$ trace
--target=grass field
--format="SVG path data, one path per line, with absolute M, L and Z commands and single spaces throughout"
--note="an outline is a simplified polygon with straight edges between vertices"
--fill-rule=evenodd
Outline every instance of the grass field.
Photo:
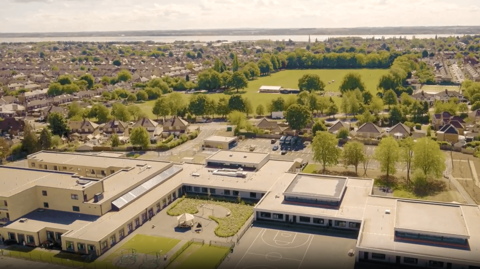
M 435 85 L 425 85 L 420 89 L 426 92 L 438 92 L 443 91 L 446 89 L 449 91 L 459 91 L 460 89 L 460 87 L 458 86 L 453 86 Z
M 305 74 L 316 74 L 327 84 L 325 91 L 328 92 L 338 92 L 338 89 L 343 78 L 348 72 L 356 72 L 360 74 L 368 90 L 375 95 L 377 91 L 377 86 L 381 76 L 388 73 L 388 69 L 314 69 L 312 70 L 288 70 L 275 73 L 269 76 L 262 77 L 252 81 L 249 81 L 248 88 L 242 90 L 240 93 L 251 101 L 254 111 L 259 104 L 266 106 L 267 103 L 280 96 L 287 98 L 291 95 L 263 93 L 258 93 L 258 89 L 263 85 L 274 86 L 281 86 L 285 88 L 298 88 L 298 80 Z M 157 118 L 152 114 L 152 110 L 155 100 L 144 102 L 146 103 L 137 104 L 142 110 L 146 114 L 153 119 Z M 235 92 L 234 91 L 227 93 L 212 93 L 207 95 L 216 100 L 223 96 L 228 96 Z M 336 97 L 332 97 L 339 107 L 340 104 L 340 98 Z M 185 94 L 185 99 L 187 102 L 190 95 Z M 331 84 L 327 82 L 332 80 L 336 81 Z
M 166 268 L 171 269 L 185 269 L 194 268 L 211 269 L 215 269 L 222 259 L 230 250 L 229 248 L 213 246 L 206 245 L 202 245 L 197 243 L 194 243 L 191 245 Z
M 151 236 L 138 234 L 121 246 L 118 250 L 107 257 L 104 261 L 112 261 L 121 254 L 123 249 L 135 249 L 139 253 L 143 253 L 145 254 L 153 252 L 159 252 L 166 253 L 172 249 L 176 245 L 180 242 L 180 240 L 156 236 Z

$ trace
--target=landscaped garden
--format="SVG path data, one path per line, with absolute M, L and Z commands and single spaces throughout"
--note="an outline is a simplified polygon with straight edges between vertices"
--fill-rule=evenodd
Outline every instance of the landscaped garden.
M 193 243 L 168 266 L 166 267 L 169 269 L 187 269 L 194 268 L 211 269 L 215 269 L 223 260 L 230 250 L 229 248 L 223 247 L 214 246 L 198 244 L 199 243 Z
M 245 204 L 242 202 L 238 203 L 222 201 L 187 198 L 181 198 L 166 212 L 171 216 L 178 216 L 185 213 L 194 214 L 199 213 L 199 207 L 205 204 L 221 206 L 230 210 L 231 215 L 224 217 L 220 217 L 208 216 L 213 220 L 217 222 L 218 226 L 215 230 L 215 234 L 220 237 L 227 237 L 234 236 L 246 222 L 253 213 L 253 206 Z

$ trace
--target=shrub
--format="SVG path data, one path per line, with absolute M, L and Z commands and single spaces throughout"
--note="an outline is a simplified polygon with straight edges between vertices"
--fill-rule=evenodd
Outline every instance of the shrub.
M 175 138 L 173 137 L 175 136 L 171 135 L 165 139 L 162 143 L 166 144 L 173 140 Z

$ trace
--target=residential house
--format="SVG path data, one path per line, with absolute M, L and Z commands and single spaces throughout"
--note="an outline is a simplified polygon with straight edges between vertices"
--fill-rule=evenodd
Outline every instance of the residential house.
M 110 121 L 104 124 L 101 128 L 104 134 L 108 136 L 113 136 L 111 135 L 116 134 L 120 137 L 127 136 L 129 135 L 128 127 L 128 124 L 124 122 L 117 120 L 110 120 Z
M 157 138 L 162 132 L 162 126 L 161 126 L 156 122 L 150 119 L 146 118 L 143 118 L 139 120 L 131 127 L 134 128 L 141 127 L 145 128 L 148 132 L 150 136 L 151 143 L 155 142 L 156 143 Z
M 271 134 L 276 134 L 278 135 L 283 134 L 284 130 L 289 127 L 282 127 L 275 121 L 270 121 L 265 118 L 264 118 L 258 123 L 257 123 L 256 127 L 264 131 L 268 131 Z
M 100 132 L 98 125 L 88 120 L 85 119 L 81 121 L 69 121 L 68 125 L 72 133 L 72 137 L 77 137 L 81 140 L 86 140 L 88 136 L 92 135 L 95 136 L 99 134 Z
M 459 134 L 460 135 L 464 135 L 465 131 L 465 125 L 461 122 L 457 120 L 452 120 L 448 123 L 452 125 L 458 130 Z
M 360 126 L 356 132 L 356 136 L 358 137 L 367 138 L 379 138 L 382 134 L 382 129 L 376 125 L 372 123 L 366 123 L 361 126 Z
M 436 132 L 437 136 L 437 141 L 446 141 L 450 143 L 457 143 L 459 140 L 459 131 L 451 124 L 446 124 L 448 125 L 444 125 L 441 129 Z
M 451 98 L 455 97 L 459 98 L 460 101 L 464 101 L 464 98 L 462 94 L 461 94 L 457 91 L 450 91 L 447 89 L 443 90 L 445 91 L 433 92 L 428 92 L 421 90 L 416 91 L 412 96 L 413 99 L 417 100 L 422 102 L 427 101 L 431 107 L 436 101 L 448 102 Z
M 0 133 L 4 133 L 17 134 L 23 130 L 25 126 L 25 123 L 23 119 L 11 118 L 5 118 L 4 120 L 0 121 Z
M 43 99 L 47 97 L 48 87 L 47 89 L 30 91 L 29 92 L 25 92 L 21 94 L 18 96 L 19 102 L 24 103 L 34 100 L 36 100 Z
M 473 119 L 475 124 L 480 124 L 480 109 L 478 109 L 470 113 L 470 118 L 472 118 Z
M 332 133 L 333 134 L 337 134 L 339 130 L 344 128 L 348 130 L 350 130 L 350 124 L 345 122 L 339 121 L 338 121 L 334 124 L 329 128 L 328 127 L 328 132 Z
M 55 106 L 50 106 L 45 108 L 40 111 L 40 116 L 44 117 L 46 119 L 52 113 L 59 113 L 66 117 L 68 116 L 68 111 L 65 107 Z
M 40 100 L 35 100 L 26 103 L 26 107 L 27 111 L 32 111 L 37 109 L 44 108 L 48 106 L 52 105 L 52 100 L 48 99 L 44 99 Z
M 184 120 L 180 117 L 174 116 L 173 117 L 167 120 L 163 123 L 163 136 L 167 137 L 171 134 L 179 135 L 188 132 L 188 128 L 189 124 Z
M 55 96 L 53 99 L 53 104 L 55 105 L 59 105 L 72 102 L 74 100 L 74 96 L 72 95 L 67 94 L 65 95 Z
M 5 104 L 0 106 L 0 117 L 4 118 L 15 117 L 22 117 L 26 115 L 25 107 L 21 105 L 17 104 Z
M 411 133 L 410 127 L 409 127 L 402 123 L 398 123 L 390 129 L 389 134 L 394 136 L 396 139 L 400 139 L 408 137 L 412 134 Z
M 432 120 L 432 127 L 437 130 L 439 129 L 446 124 L 448 124 L 449 123 L 452 116 L 449 112 L 441 112 L 443 113 L 438 113 L 433 115 Z

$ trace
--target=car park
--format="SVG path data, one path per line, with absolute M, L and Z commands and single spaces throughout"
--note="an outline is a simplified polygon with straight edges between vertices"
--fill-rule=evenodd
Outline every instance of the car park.
M 284 144 L 287 137 L 286 136 L 282 136 L 280 139 L 280 144 Z
M 292 138 L 292 136 L 288 136 L 285 140 L 285 144 L 288 145 L 290 145 L 292 141 L 293 136 Z
M 274 151 L 278 150 L 279 149 L 278 145 L 274 145 L 272 149 Z

